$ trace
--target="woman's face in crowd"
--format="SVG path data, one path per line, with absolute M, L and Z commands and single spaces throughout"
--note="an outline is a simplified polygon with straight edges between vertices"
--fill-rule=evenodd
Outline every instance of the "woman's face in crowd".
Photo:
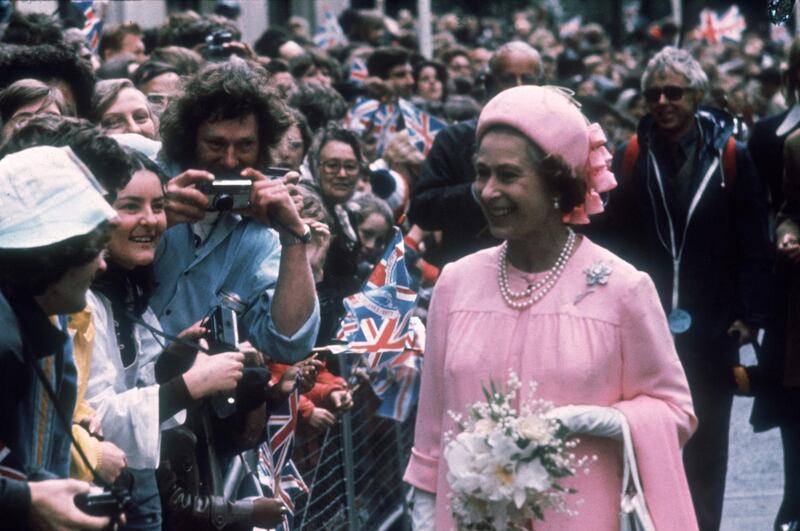
M 61 111 L 56 103 L 52 102 L 48 105 L 44 105 L 46 98 L 43 98 L 22 106 L 17 109 L 7 123 L 3 125 L 2 134 L 3 139 L 8 139 L 13 133 L 15 129 L 19 127 L 29 118 L 36 115 L 47 114 L 61 115 Z
M 276 146 L 269 148 L 270 160 L 272 165 L 290 169 L 296 171 L 300 168 L 303 158 L 304 145 L 302 135 L 300 129 L 297 125 L 291 125 Z
M 173 72 L 167 72 L 157 76 L 141 85 L 141 90 L 146 96 L 153 110 L 160 116 L 169 104 L 170 99 L 174 97 L 180 90 L 180 76 Z
M 443 93 L 443 83 L 438 79 L 436 69 L 432 66 L 426 66 L 420 70 L 417 85 L 418 96 L 428 101 L 437 101 L 441 100 Z
M 156 128 L 149 109 L 146 98 L 139 90 L 132 88 L 124 88 L 118 94 L 117 98 L 101 117 L 101 126 L 107 134 L 136 133 L 151 139 L 156 139 Z
M 333 140 L 326 143 L 320 152 L 318 173 L 322 195 L 327 199 L 336 203 L 344 202 L 351 197 L 354 192 L 359 173 L 359 165 L 352 147 L 344 142 Z
M 457 55 L 452 58 L 448 65 L 449 72 L 452 77 L 462 77 L 467 79 L 471 79 L 473 74 L 472 71 L 472 67 L 469 58 L 463 55 Z
M 321 68 L 313 66 L 305 72 L 302 78 L 303 83 L 314 82 L 329 88 L 332 87 L 332 79 L 329 72 L 326 68 Z
M 492 235 L 499 239 L 518 240 L 527 239 L 552 225 L 553 221 L 560 220 L 561 214 L 553 207 L 553 195 L 547 191 L 544 181 L 535 169 L 529 153 L 528 141 L 521 136 L 507 132 L 492 131 L 484 135 L 477 152 L 476 165 L 476 190 L 482 210 L 488 222 Z
M 113 205 L 118 214 L 119 224 L 115 227 L 108 248 L 110 259 L 126 269 L 147 265 L 153 262 L 160 238 L 166 228 L 166 214 L 164 208 L 165 201 L 161 184 L 157 175 L 149 170 L 142 169 L 135 172 L 127 186 L 119 194 Z
M 357 227 L 359 237 L 361 244 L 361 258 L 373 263 L 379 258 L 384 246 L 391 227 L 386 221 L 384 217 L 377 213 L 372 213 L 363 220 Z

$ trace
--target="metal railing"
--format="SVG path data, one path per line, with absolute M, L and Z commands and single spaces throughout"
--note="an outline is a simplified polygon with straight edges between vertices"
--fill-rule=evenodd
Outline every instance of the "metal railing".
M 301 494 L 295 502 L 294 529 L 311 531 L 318 530 L 377 531 L 385 529 L 406 529 L 408 520 L 408 487 L 401 479 L 409 457 L 413 441 L 414 415 L 402 423 L 374 415 L 379 403 L 368 385 L 360 385 L 353 392 L 354 407 L 341 415 L 339 423 L 321 435 L 297 433 L 295 447 L 295 463 L 309 488 L 308 494 Z

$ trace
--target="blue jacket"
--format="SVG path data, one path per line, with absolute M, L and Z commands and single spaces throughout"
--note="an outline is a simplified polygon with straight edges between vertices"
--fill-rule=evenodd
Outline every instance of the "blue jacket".
M 30 479 L 63 478 L 69 477 L 71 441 L 64 425 L 54 410 L 53 405 L 32 368 L 29 360 L 38 363 L 48 377 L 55 392 L 59 407 L 69 422 L 75 405 L 77 388 L 77 379 L 70 338 L 61 330 L 66 330 L 66 317 L 59 317 L 55 326 L 30 297 L 14 295 L 4 289 L 0 294 L 0 406 L 0 438 L 22 466 Z
M 284 336 L 275 329 L 271 313 L 271 301 L 277 282 L 281 249 L 277 233 L 252 219 L 229 213 L 221 213 L 216 226 L 208 238 L 200 247 L 196 247 L 190 226 L 186 224 L 177 225 L 166 231 L 160 242 L 155 261 L 156 288 L 150 300 L 150 306 L 158 317 L 165 332 L 175 335 L 205 317 L 211 309 L 219 303 L 219 294 L 221 290 L 238 295 L 247 305 L 247 310 L 239 318 L 245 332 L 243 339 L 247 339 L 259 349 L 278 362 L 293 363 L 305 357 L 313 347 L 319 325 L 319 305 L 317 300 L 314 312 L 300 329 L 291 337 Z
M 733 121 L 730 115 L 718 110 L 702 108 L 695 114 L 701 140 L 688 194 L 694 198 L 711 166 L 715 167 L 690 219 L 673 220 L 679 229 L 675 231 L 678 246 L 685 226 L 685 242 L 679 268 L 679 307 L 689 312 L 693 320 L 692 328 L 683 336 L 699 346 L 721 341 L 733 320 L 742 319 L 751 324 L 763 325 L 767 313 L 771 258 L 766 196 L 746 147 L 738 142 L 736 146 L 736 176 L 726 176 L 723 170 L 722 153 L 733 131 Z M 596 239 L 651 276 L 656 286 L 666 313 L 671 312 L 673 287 L 673 258 L 670 241 L 670 228 L 666 204 L 674 217 L 675 194 L 661 194 L 655 165 L 663 166 L 651 145 L 657 132 L 652 116 L 648 115 L 641 120 L 638 130 L 639 154 L 631 177 L 622 176 L 622 161 L 627 145 L 620 147 L 615 156 L 614 169 L 620 185 L 610 193 L 605 213 L 591 232 Z

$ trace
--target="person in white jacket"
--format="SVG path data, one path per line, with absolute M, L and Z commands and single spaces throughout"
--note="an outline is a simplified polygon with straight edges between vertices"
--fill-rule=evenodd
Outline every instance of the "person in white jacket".
M 240 351 L 209 356 L 175 344 L 165 351 L 164 342 L 140 323 L 160 331 L 159 322 L 147 303 L 153 281 L 151 267 L 158 242 L 166 227 L 165 200 L 157 165 L 138 152 L 130 151 L 133 169 L 130 181 L 117 195 L 112 204 L 119 218 L 108 246 L 108 269 L 96 279 L 87 298 L 95 333 L 91 355 L 89 379 L 85 399 L 95 411 L 105 440 L 112 442 L 125 452 L 128 469 L 133 477 L 133 509 L 127 512 L 127 529 L 161 530 L 161 510 L 154 469 L 159 465 L 161 429 L 185 421 L 185 409 L 199 399 L 217 392 L 233 390 L 242 376 L 244 356 Z M 170 356 L 187 356 L 187 363 L 195 356 L 194 361 L 187 371 L 159 385 L 155 377 L 156 360 L 163 354 Z M 204 330 L 198 325 L 181 334 L 187 338 L 198 338 Z

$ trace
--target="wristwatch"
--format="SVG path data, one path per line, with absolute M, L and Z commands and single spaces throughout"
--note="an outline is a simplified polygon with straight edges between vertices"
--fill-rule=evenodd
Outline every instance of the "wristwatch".
M 304 224 L 304 229 L 303 233 L 299 235 L 287 229 L 281 227 L 278 229 L 279 235 L 279 240 L 282 247 L 288 247 L 299 244 L 309 244 L 312 238 L 312 233 L 310 227 L 306 224 Z

